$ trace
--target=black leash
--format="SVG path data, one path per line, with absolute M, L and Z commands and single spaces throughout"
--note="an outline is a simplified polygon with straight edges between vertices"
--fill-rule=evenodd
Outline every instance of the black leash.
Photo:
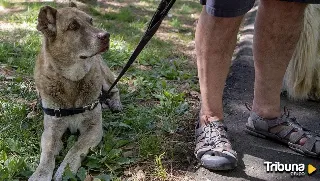
M 138 45 L 132 54 L 127 63 L 107 92 L 103 91 L 100 97 L 100 102 L 106 102 L 110 95 L 111 89 L 115 87 L 118 82 L 129 68 L 146 45 L 156 32 L 161 24 L 163 19 L 164 19 L 171 8 L 175 2 L 175 0 L 161 0 L 161 1 L 155 13 L 152 18 L 144 35 L 141 39 Z

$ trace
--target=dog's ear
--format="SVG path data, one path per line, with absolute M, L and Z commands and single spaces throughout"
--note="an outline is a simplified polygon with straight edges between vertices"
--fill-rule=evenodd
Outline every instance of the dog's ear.
M 38 18 L 37 30 L 42 32 L 46 37 L 54 37 L 56 34 L 56 18 L 57 10 L 54 8 L 49 6 L 45 6 L 41 8 L 39 13 Z
M 71 1 L 69 3 L 69 7 L 73 7 L 77 8 L 77 4 L 75 2 Z

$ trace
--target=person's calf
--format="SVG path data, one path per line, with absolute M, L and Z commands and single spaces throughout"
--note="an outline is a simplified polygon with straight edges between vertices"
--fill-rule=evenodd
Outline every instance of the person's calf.
M 196 44 L 197 64 L 201 95 L 201 103 L 200 124 L 203 125 L 206 121 L 201 117 L 206 116 L 212 117 L 216 120 L 223 120 L 223 113 L 222 96 L 226 78 L 230 68 L 232 54 L 236 43 L 236 36 L 243 16 L 241 16 L 230 18 L 215 17 L 208 14 L 204 7 L 197 25 L 195 40 Z
M 282 81 L 287 67 L 299 38 L 302 28 L 304 11 L 307 4 L 301 3 L 295 3 L 282 1 L 262 0 L 259 6 L 255 24 L 255 29 L 253 49 L 255 68 L 254 101 L 253 99 L 253 111 L 264 118 L 272 119 L 280 116 L 280 94 L 282 85 Z

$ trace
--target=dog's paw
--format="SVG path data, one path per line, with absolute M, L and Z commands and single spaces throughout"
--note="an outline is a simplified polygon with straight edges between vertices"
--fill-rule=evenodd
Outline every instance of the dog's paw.
M 123 109 L 123 107 L 120 101 L 121 100 L 115 100 L 109 99 L 108 98 L 107 103 L 108 106 L 111 111 L 117 113 L 117 112 L 121 112 Z
M 48 181 L 52 179 L 52 172 L 45 170 L 36 170 L 28 180 L 29 181 Z
M 110 107 L 106 104 L 108 103 L 102 103 L 101 105 L 103 110 L 108 110 L 109 108 Z
M 58 170 L 55 174 L 53 180 L 56 181 L 62 181 L 63 177 L 63 173 L 65 172 L 61 171 L 63 172 L 59 171 L 59 168 Z
M 64 172 L 66 167 L 66 164 L 62 163 L 61 164 L 58 168 L 54 175 L 53 180 L 56 181 L 62 181 Z

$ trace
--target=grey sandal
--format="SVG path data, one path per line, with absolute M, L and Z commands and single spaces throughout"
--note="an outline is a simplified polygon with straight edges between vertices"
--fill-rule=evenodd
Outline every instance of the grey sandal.
M 229 140 L 226 132 L 226 128 L 221 121 L 213 121 L 201 127 L 199 121 L 196 130 L 196 146 L 194 154 L 201 163 L 203 167 L 212 170 L 229 170 L 235 168 L 237 165 L 237 155 L 235 151 L 231 149 L 231 144 Z
M 310 131 L 304 128 L 297 122 L 295 118 L 289 118 L 289 114 L 285 114 L 278 118 L 269 120 L 263 118 L 259 116 L 255 112 L 251 112 L 246 125 L 246 132 L 252 135 L 260 137 L 265 138 L 276 140 L 288 145 L 291 149 L 304 155 L 320 158 L 320 138 L 317 134 Z M 303 145 L 299 144 L 300 140 L 306 137 L 306 141 Z M 277 126 L 282 125 L 278 130 L 270 132 L 270 130 L 277 127 Z

